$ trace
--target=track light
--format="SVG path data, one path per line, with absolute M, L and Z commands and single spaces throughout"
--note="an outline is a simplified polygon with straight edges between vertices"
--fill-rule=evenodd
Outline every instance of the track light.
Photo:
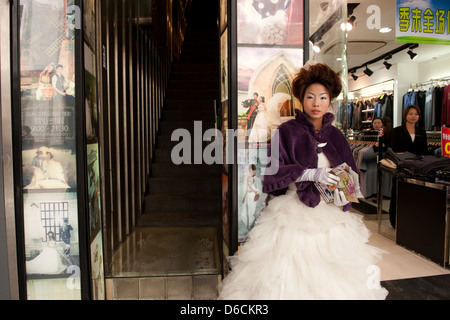
M 347 23 L 347 31 L 353 30 L 352 29 L 354 25 L 353 24 L 356 19 L 356 17 L 355 16 L 351 16 Z
M 351 16 L 347 22 L 346 23 L 342 23 L 341 26 L 342 31 L 351 31 L 354 25 L 353 24 L 356 19 L 356 17 L 355 16 Z
M 371 71 L 366 65 L 366 70 L 365 68 L 364 73 L 370 77 L 373 73 L 372 69 Z
M 384 59 L 387 60 L 391 59 L 392 58 L 392 54 L 387 54 Z
M 408 50 L 408 52 L 407 52 L 410 57 L 411 60 L 414 60 L 416 58 L 417 54 L 418 53 L 414 53 L 412 50 Z
M 314 44 L 313 46 L 313 50 L 317 53 L 319 53 L 320 52 L 322 47 L 323 47 L 324 43 L 325 42 L 321 41 L 319 42 Z
M 383 63 L 388 71 L 392 66 L 392 64 L 388 63 L 390 62 L 384 61 Z
M 356 81 L 358 78 L 358 76 L 353 73 L 351 75 L 354 81 Z
M 410 50 L 407 51 L 408 55 L 409 55 L 411 60 L 413 60 L 417 57 L 417 53 L 413 53 L 415 52 L 411 51 L 419 46 L 418 44 L 414 44 L 409 47 Z

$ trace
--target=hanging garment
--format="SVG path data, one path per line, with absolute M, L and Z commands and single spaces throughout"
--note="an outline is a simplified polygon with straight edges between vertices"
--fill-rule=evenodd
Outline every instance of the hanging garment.
M 446 125 L 446 126 L 450 126 L 450 85 L 449 85 L 444 88 L 443 97 L 442 107 L 441 116 L 441 126 Z
M 434 87 L 432 86 L 426 91 L 425 96 L 426 96 L 425 100 L 425 104 L 423 116 L 424 127 L 426 131 L 431 131 L 433 130 L 434 116 L 434 106 L 435 100 Z

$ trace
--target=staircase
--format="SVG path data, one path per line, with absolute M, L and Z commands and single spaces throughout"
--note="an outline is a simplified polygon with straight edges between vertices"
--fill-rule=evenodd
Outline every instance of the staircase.
M 143 214 L 137 221 L 137 226 L 202 226 L 219 225 L 221 221 L 221 168 L 219 164 L 210 165 L 204 164 L 194 164 L 194 122 L 202 128 L 201 136 L 197 134 L 197 139 L 202 139 L 204 131 L 215 126 L 215 109 L 214 101 L 219 99 L 219 44 L 216 15 L 217 1 L 203 0 L 194 0 L 192 5 L 179 63 L 174 61 L 165 98 L 165 105 L 159 127 L 149 181 L 149 192 L 145 199 Z M 171 158 L 172 148 L 182 141 L 171 141 L 172 132 L 180 127 L 189 131 L 191 140 L 191 164 L 174 164 Z M 207 142 L 202 142 L 202 149 L 196 152 L 203 152 Z
M 172 148 L 181 142 L 171 140 L 173 131 L 182 128 L 189 131 L 191 139 L 191 163 L 194 163 L 194 121 L 202 126 L 201 139 L 205 130 L 215 127 L 215 100 L 219 101 L 219 41 L 217 27 L 217 0 L 193 0 L 180 60 L 173 63 L 158 132 L 148 184 L 148 193 L 145 198 L 142 214 L 138 217 L 135 230 L 114 255 L 112 277 L 107 280 L 107 299 L 151 299 L 155 300 L 182 299 L 216 299 L 218 295 L 218 286 L 221 276 L 221 267 L 219 249 L 219 236 L 221 221 L 221 164 L 215 164 L 174 164 L 171 157 Z M 202 147 L 206 146 L 208 142 L 202 142 Z

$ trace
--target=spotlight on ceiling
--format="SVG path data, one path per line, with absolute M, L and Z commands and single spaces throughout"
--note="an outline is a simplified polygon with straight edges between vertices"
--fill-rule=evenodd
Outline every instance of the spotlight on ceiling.
M 320 52 L 322 47 L 323 47 L 324 43 L 325 42 L 321 41 L 319 42 L 314 44 L 313 46 L 313 50 L 317 53 L 319 53 Z
M 351 75 L 354 81 L 356 81 L 358 78 L 358 76 L 353 73 Z
M 417 57 L 417 53 L 415 53 L 411 50 L 408 50 L 407 52 L 410 57 L 411 60 L 413 60 Z
M 366 65 L 366 70 L 365 68 L 364 73 L 370 77 L 373 73 L 372 69 L 371 71 Z
M 351 16 L 347 22 L 346 23 L 342 23 L 341 26 L 342 31 L 351 31 L 354 25 L 354 20 L 355 22 L 356 18 L 355 16 Z
M 388 71 L 392 66 L 392 64 L 388 63 L 390 62 L 384 61 L 383 63 Z
M 414 44 L 409 47 L 410 50 L 407 51 L 408 55 L 409 55 L 411 60 L 413 60 L 417 57 L 417 53 L 413 53 L 415 52 L 411 51 L 419 46 L 418 44 Z

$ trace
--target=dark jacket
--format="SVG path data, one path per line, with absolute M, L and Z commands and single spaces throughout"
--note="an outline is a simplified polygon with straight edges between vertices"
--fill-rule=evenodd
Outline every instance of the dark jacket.
M 278 167 L 277 174 L 265 175 L 263 181 L 263 192 L 275 195 L 279 195 L 286 192 L 289 185 L 297 180 L 302 174 L 305 169 L 317 168 L 318 162 L 318 153 L 323 152 L 330 162 L 333 168 L 345 162 L 357 173 L 355 161 L 347 140 L 341 131 L 331 124 L 334 119 L 334 115 L 330 113 L 325 114 L 323 118 L 323 125 L 320 132 L 316 134 L 314 126 L 304 113 L 296 109 L 296 118 L 281 124 L 272 139 L 272 145 L 277 137 L 279 144 Z M 320 201 L 320 194 L 313 182 L 307 181 L 305 182 L 297 183 L 297 193 L 300 200 L 306 205 L 310 207 L 314 207 L 318 205 Z M 351 209 L 351 202 L 343 207 L 345 211 Z M 317 145 L 319 143 L 328 143 L 320 149 Z M 270 167 L 274 162 L 271 158 L 270 149 L 269 150 Z
M 426 130 L 421 127 L 416 127 L 416 130 L 414 142 L 413 142 L 405 124 L 401 126 L 397 127 L 392 130 L 391 139 L 391 147 L 394 152 L 404 152 L 408 151 L 414 154 L 423 155 L 429 154 L 428 153 Z

